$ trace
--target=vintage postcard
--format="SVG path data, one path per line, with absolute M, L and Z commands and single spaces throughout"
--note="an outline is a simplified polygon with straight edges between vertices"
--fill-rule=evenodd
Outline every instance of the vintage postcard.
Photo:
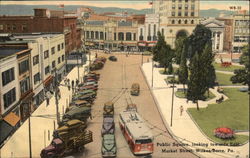
M 1 0 L 0 6 L 0 158 L 105 158 L 113 157 L 122 158 L 193 158 L 197 157 L 206 158 L 249 158 L 249 107 L 250 81 L 249 48 L 250 32 L 249 1 L 243 0 L 220 0 L 216 1 L 200 0 L 130 0 L 36 1 L 21 1 Z

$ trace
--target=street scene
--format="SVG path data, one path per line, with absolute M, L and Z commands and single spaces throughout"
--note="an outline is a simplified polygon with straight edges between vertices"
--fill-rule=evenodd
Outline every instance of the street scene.
M 217 158 L 241 158 L 249 157 L 249 96 L 250 92 L 249 51 L 249 2 L 241 1 L 228 3 L 193 0 L 173 0 L 169 1 L 103 2 L 98 3 L 90 1 L 74 2 L 45 1 L 41 3 L 35 1 L 27 5 L 23 2 L 11 1 L 4 1 L 0 3 L 0 144 L 0 158 L 24 158 L 28 157 L 55 158 L 97 158 L 104 157 L 131 158 L 135 157 L 144 158 L 192 157 Z

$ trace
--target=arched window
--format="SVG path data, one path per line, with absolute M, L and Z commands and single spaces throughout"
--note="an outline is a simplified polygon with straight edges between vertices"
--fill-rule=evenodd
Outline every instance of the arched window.
M 103 40 L 104 39 L 104 35 L 103 32 L 100 32 L 100 39 Z
M 97 30 L 95 33 L 95 39 L 99 39 L 99 32 Z
M 194 20 L 191 20 L 191 24 L 194 24 Z
M 185 20 L 185 24 L 189 23 L 187 22 L 189 21 Z
M 178 20 L 178 24 L 181 24 L 181 20 Z
M 90 37 L 90 32 L 88 31 L 86 31 L 86 36 L 88 40 Z
M 94 39 L 94 31 L 91 31 L 91 39 Z
M 175 20 L 172 20 L 172 24 L 175 24 Z
M 161 33 L 163 37 L 164 35 L 164 29 L 162 27 Z
M 127 41 L 131 41 L 132 40 L 132 36 L 130 32 L 127 32 L 126 35 L 126 39 Z
M 118 40 L 124 40 L 124 33 L 123 32 L 119 32 L 118 35 Z

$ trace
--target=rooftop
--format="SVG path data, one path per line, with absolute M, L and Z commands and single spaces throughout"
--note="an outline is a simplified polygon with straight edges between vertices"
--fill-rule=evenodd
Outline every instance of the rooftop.
M 10 47 L 0 46 L 0 59 L 14 54 L 25 50 L 28 48 L 21 47 L 17 47 L 19 48 L 15 47 L 14 48 Z

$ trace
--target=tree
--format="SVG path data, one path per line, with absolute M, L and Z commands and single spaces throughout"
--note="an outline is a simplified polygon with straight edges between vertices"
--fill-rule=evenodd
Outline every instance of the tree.
M 206 88 L 208 95 L 209 98 L 209 88 L 213 88 L 214 87 L 216 78 L 215 69 L 212 63 L 213 63 L 214 59 L 214 54 L 212 52 L 212 46 L 211 42 L 208 42 L 205 46 L 205 47 L 202 54 L 201 55 L 201 62 L 202 60 L 201 64 L 204 65 L 200 68 L 203 69 L 203 73 L 205 80 L 204 80 Z
M 248 85 L 248 89 L 250 92 L 250 65 L 249 60 L 250 52 L 249 45 L 247 45 L 243 47 L 242 52 L 243 52 L 240 58 L 240 63 L 244 65 L 244 68 L 240 69 L 236 69 L 234 72 L 235 75 L 231 77 L 230 81 L 231 80 L 234 83 L 241 83 L 245 85 Z
M 199 110 L 199 107 L 198 100 L 200 100 L 204 99 L 204 94 L 206 90 L 206 86 L 204 85 L 204 81 L 205 79 L 203 74 L 203 70 L 200 68 L 202 65 L 202 60 L 201 62 L 200 57 L 197 51 L 194 56 L 193 56 L 191 60 L 189 69 L 190 71 L 190 78 L 188 82 L 187 99 L 193 101 L 197 106 L 197 110 Z
M 187 84 L 188 80 L 188 70 L 186 56 L 185 50 L 183 49 L 181 56 L 180 66 L 178 70 L 178 78 L 180 83 L 183 84 L 183 87 L 185 90 L 185 84 Z M 184 93 L 186 93 L 186 92 L 184 89 Z
M 189 47 L 191 48 L 188 48 L 188 57 L 191 59 L 196 51 L 199 55 L 202 54 L 203 50 L 208 42 L 211 42 L 211 30 L 207 28 L 203 25 L 197 25 L 191 36 L 189 36 Z
M 153 54 L 153 60 L 155 61 L 159 61 L 160 59 L 160 53 L 159 52 L 161 51 L 162 47 L 165 47 L 166 45 L 166 41 L 165 43 L 164 35 L 163 37 L 159 31 L 158 31 L 157 35 L 158 33 L 158 40 L 155 46 L 154 46 L 152 50 Z
M 170 62 L 168 66 L 168 74 L 172 74 L 173 73 L 173 69 L 172 62 Z
M 185 48 L 185 44 L 187 41 L 187 37 L 182 37 L 182 36 L 178 38 L 175 42 L 175 60 L 176 64 L 180 65 L 181 61 L 181 56 L 183 52 L 183 50 L 187 48 L 186 46 Z M 184 51 L 185 53 L 188 51 Z

